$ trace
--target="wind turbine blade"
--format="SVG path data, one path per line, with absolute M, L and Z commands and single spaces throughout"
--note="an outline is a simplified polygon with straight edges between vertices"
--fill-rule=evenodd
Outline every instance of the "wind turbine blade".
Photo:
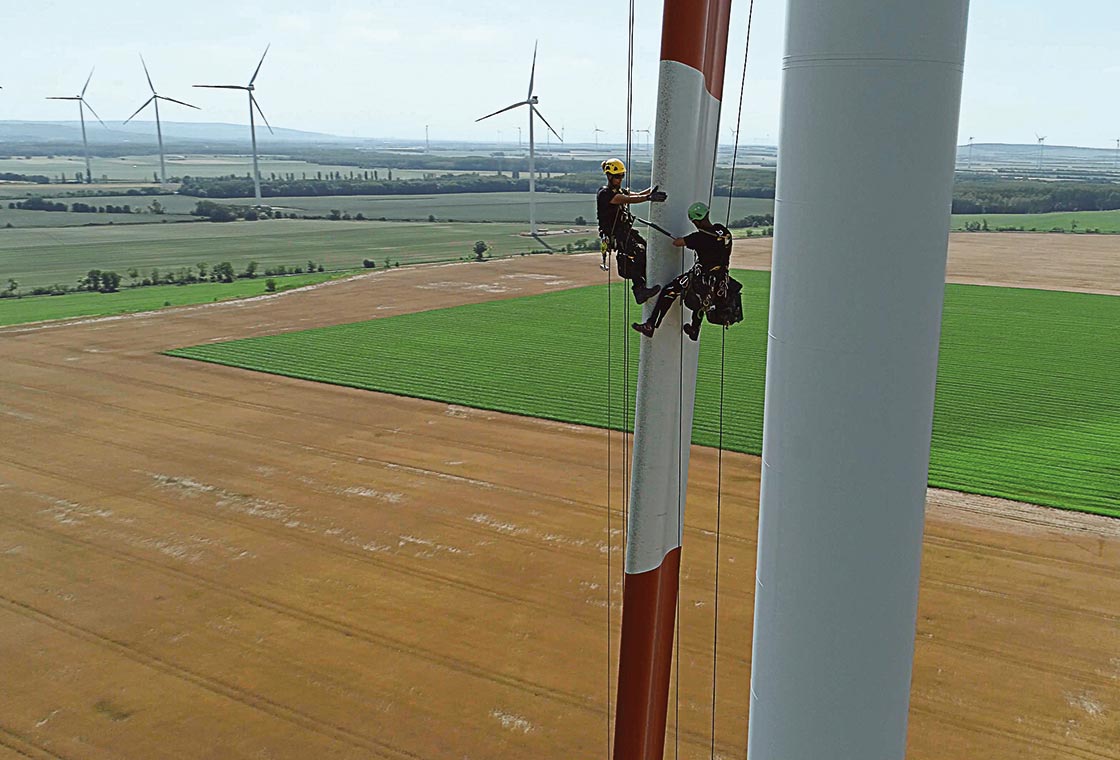
M 44 99 L 70 100 L 80 100 L 80 98 L 75 96 L 49 96 Z
M 245 86 L 239 85 L 201 85 L 197 84 L 191 86 L 198 88 L 211 88 L 226 89 L 245 90 L 249 89 Z
M 563 139 L 560 136 L 535 106 L 530 106 L 533 112 L 559 140 L 563 143 Z
M 262 55 L 260 60 L 249 83 L 249 86 L 253 84 L 258 75 L 264 60 L 270 47 L 270 42 L 266 49 Z
M 86 90 L 87 89 L 91 79 L 94 72 L 94 68 L 91 68 L 91 71 L 84 86 L 83 87 L 80 94 L 80 97 L 84 97 Z
M 129 122 L 149 105 L 157 96 L 153 95 L 127 119 L 121 124 L 123 125 Z
M 107 129 L 109 129 L 107 126 L 89 103 L 82 98 L 82 103 L 90 110 L 97 119 L 101 125 Z
M 527 97 L 527 101 L 532 98 L 533 94 L 535 75 L 535 65 L 537 54 L 538 41 L 535 41 L 533 58 L 528 92 Z
M 250 93 L 250 98 L 253 106 L 254 106 L 269 130 L 271 134 L 274 134 L 273 130 L 255 98 Z
M 142 55 L 141 53 L 140 56 L 144 70 L 151 92 L 155 95 L 155 90 L 149 73 Z
M 168 101 L 172 102 L 199 110 L 201 110 L 200 107 L 166 96 L 155 95 L 154 98 L 162 99 Z
M 527 101 L 521 101 L 482 117 L 476 120 L 476 123 L 486 119 L 490 118 L 499 114 L 527 104 Z

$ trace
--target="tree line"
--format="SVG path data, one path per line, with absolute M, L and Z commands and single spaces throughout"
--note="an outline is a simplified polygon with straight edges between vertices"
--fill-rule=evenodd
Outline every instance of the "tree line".
M 37 286 L 24 291 L 20 291 L 18 281 L 13 278 L 8 278 L 6 289 L 0 291 L 0 298 L 17 298 L 27 296 L 54 295 L 82 292 L 115 293 L 123 287 L 134 288 L 167 285 L 183 285 L 203 283 L 231 283 L 238 279 L 253 279 L 259 276 L 273 277 L 326 271 L 323 264 L 309 259 L 306 263 L 293 265 L 277 264 L 262 269 L 258 261 L 249 261 L 242 270 L 238 271 L 231 262 L 225 261 L 214 264 L 200 262 L 195 265 L 162 270 L 156 267 L 145 273 L 136 267 L 129 267 L 123 275 L 114 270 L 91 269 L 73 285 L 54 284 L 46 286 Z M 127 275 L 128 283 L 122 284 Z

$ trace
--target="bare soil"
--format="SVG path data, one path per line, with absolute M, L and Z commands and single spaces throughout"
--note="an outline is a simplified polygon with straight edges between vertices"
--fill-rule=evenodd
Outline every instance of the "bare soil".
M 161 356 L 167 348 L 540 292 L 603 280 L 594 255 L 399 269 L 254 300 L 0 330 L 0 757 L 100 758 L 605 758 L 621 587 L 623 437 L 598 430 L 253 373 Z M 1116 758 L 1120 748 L 1120 521 L 949 492 L 930 491 L 912 696 L 909 759 Z M 723 455 L 716 750 L 722 758 L 744 757 L 760 465 L 755 456 Z M 679 712 L 681 758 L 709 757 L 717 452 L 694 450 L 682 574 Z M 1003 261 L 1024 237 L 989 235 L 978 250 L 954 237 L 954 256 L 995 281 L 1061 287 L 1067 282 L 1041 254 L 1034 265 Z M 1107 290 L 1119 279 L 1100 261 L 1098 276 L 1078 276 L 1085 288 Z M 1054 258 L 1094 260 L 1095 253 L 1061 249 Z M 669 747 L 678 722 L 671 707 Z

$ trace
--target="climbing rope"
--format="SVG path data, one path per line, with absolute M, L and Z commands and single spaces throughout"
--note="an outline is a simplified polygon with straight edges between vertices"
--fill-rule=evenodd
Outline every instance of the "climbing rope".
M 726 344 L 726 325 L 721 332 L 720 388 L 719 405 L 719 432 L 717 462 L 716 536 L 713 621 L 711 712 L 711 760 L 715 760 L 717 699 L 720 557 L 723 441 L 724 425 L 724 404 Z M 746 78 L 755 0 L 750 0 L 746 36 L 734 141 L 732 165 L 728 191 L 727 213 L 724 226 L 729 226 L 730 220 L 744 99 Z

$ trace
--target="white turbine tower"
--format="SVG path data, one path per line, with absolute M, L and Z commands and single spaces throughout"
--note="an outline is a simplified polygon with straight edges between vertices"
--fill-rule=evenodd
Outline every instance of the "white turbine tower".
M 86 132 L 84 116 L 84 109 L 88 108 L 102 126 L 107 127 L 93 108 L 85 99 L 85 94 L 95 69 L 91 69 L 89 76 L 79 95 L 75 96 L 51 96 L 46 99 L 70 100 L 78 102 L 82 136 L 85 155 L 86 173 L 86 178 L 87 184 L 92 183 L 91 161 Z
M 1044 145 L 1044 141 L 1047 139 L 1046 136 L 1039 136 L 1036 132 L 1036 137 L 1038 144 L 1039 148 L 1038 161 L 1038 171 L 1041 172 L 1042 168 Z
M 265 57 L 270 47 L 269 44 L 264 52 L 248 84 L 244 86 L 240 85 L 193 85 L 194 87 L 207 88 L 242 90 L 248 92 L 249 104 L 250 126 L 252 145 L 254 190 L 257 203 L 261 204 L 262 198 L 260 188 L 260 178 L 255 130 L 255 121 L 254 110 L 259 114 L 271 133 L 274 132 L 254 96 L 255 80 L 259 73 Z
M 166 96 L 160 95 L 156 92 L 142 55 L 140 55 L 145 74 L 151 91 L 151 97 L 130 116 L 124 123 L 126 124 L 134 118 L 151 103 L 154 109 L 160 158 L 160 177 L 163 184 L 167 185 L 167 176 L 165 168 L 165 158 L 158 104 L 159 100 L 164 100 L 199 110 L 197 106 Z
M 537 53 L 537 44 L 535 43 L 528 93 L 526 99 L 513 104 L 476 120 L 476 123 L 513 109 L 527 105 L 529 112 L 529 171 L 530 233 L 535 237 L 538 233 L 535 212 L 535 152 L 534 129 L 534 116 L 540 119 L 552 134 L 562 141 L 559 134 L 553 129 L 537 108 L 538 98 L 533 92 L 535 79 L 535 65 Z
M 594 136 L 596 149 L 599 145 L 598 140 L 598 133 L 603 133 L 606 131 L 599 128 L 595 124 L 594 131 Z

